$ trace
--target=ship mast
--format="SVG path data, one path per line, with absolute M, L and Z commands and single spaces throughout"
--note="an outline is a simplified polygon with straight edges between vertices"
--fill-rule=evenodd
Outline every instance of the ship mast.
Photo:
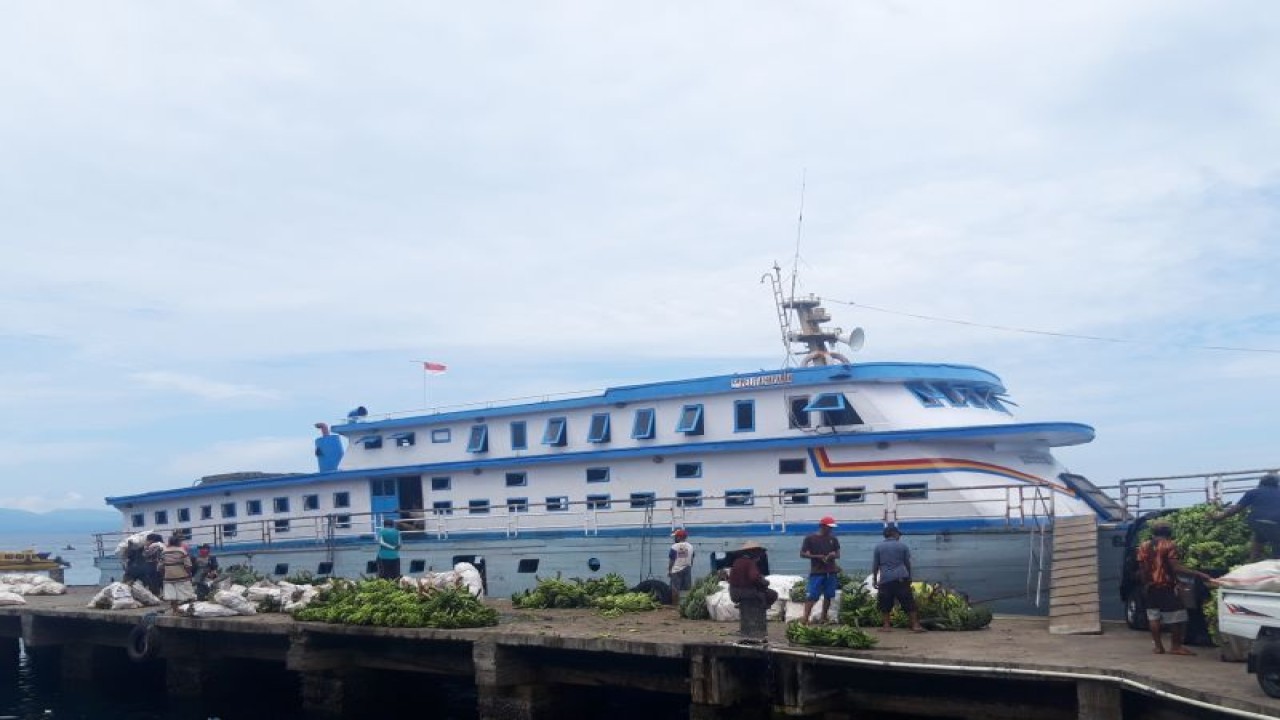
M 821 306 L 821 299 L 811 294 L 804 297 L 784 296 L 780 265 L 775 264 L 772 274 L 765 275 L 772 285 L 782 339 L 787 352 L 784 367 L 791 367 L 794 356 L 802 356 L 799 365 L 804 366 L 826 366 L 838 364 L 849 364 L 849 358 L 833 349 L 837 342 L 844 342 L 853 351 L 860 349 L 864 340 L 864 334 L 861 328 L 855 328 L 848 336 L 844 336 L 841 328 L 824 328 L 823 324 L 830 322 L 831 318 L 827 310 Z M 794 311 L 800 329 L 793 329 L 790 311 Z M 792 351 L 792 344 L 804 345 L 804 350 Z

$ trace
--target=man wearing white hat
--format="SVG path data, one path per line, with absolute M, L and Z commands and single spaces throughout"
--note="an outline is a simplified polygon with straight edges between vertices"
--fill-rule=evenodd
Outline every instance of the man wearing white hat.
M 834 517 L 827 516 L 820 519 L 818 532 L 806 536 L 802 544 L 801 557 L 809 559 L 811 563 L 804 614 L 804 623 L 809 624 L 813 607 L 820 595 L 823 599 L 821 622 L 826 623 L 830 621 L 828 616 L 831 600 L 835 597 L 840 569 L 836 562 L 840 555 L 840 543 L 831 530 L 837 526 Z

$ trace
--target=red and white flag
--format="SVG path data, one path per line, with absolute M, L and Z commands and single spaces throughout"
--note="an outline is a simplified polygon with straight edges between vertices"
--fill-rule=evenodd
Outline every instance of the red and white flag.
M 423 368 L 427 373 L 434 374 L 439 374 L 447 372 L 447 366 L 443 364 L 432 362 L 422 362 Z

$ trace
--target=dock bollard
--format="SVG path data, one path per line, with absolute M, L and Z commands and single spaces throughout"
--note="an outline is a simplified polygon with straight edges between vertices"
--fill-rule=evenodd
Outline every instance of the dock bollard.
M 750 598 L 741 600 L 738 604 L 740 619 L 740 628 L 739 633 L 743 638 L 756 639 L 767 639 L 767 626 L 766 613 L 768 607 L 762 598 Z

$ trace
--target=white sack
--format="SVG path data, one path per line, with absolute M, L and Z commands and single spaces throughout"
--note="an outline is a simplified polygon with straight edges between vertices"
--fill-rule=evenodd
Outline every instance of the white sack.
M 66 593 L 66 586 L 46 577 L 45 581 L 34 585 L 26 594 L 31 595 L 58 595 Z
M 139 603 L 139 606 L 154 606 L 162 604 L 162 600 L 155 595 L 140 581 L 136 581 L 127 586 L 122 583 L 115 583 L 124 586 L 128 592 L 131 599 Z
M 1222 587 L 1232 589 L 1265 592 L 1280 592 L 1280 560 L 1268 560 L 1240 566 L 1217 580 Z
M 217 603 L 200 601 L 183 606 L 182 611 L 198 618 L 225 617 L 231 617 L 238 614 L 235 610 Z
M 131 546 L 145 547 L 146 543 L 146 537 L 153 532 L 150 530 L 144 530 L 121 540 L 115 548 L 117 557 L 123 561 L 127 559 L 128 548 Z
M 213 602 L 230 609 L 237 615 L 252 615 L 257 614 L 255 607 L 245 597 L 230 591 L 220 590 L 215 592 L 212 598 Z
M 720 622 L 735 622 L 739 620 L 740 616 L 739 610 L 730 598 L 727 583 L 721 581 L 720 588 L 717 592 L 708 595 L 706 599 L 706 606 L 712 620 Z
M 19 594 L 11 592 L 0 592 L 0 606 L 22 605 L 26 603 L 25 599 Z
M 765 577 L 771 589 L 778 593 L 778 599 L 766 612 L 767 619 L 773 620 L 785 617 L 790 593 L 793 586 L 798 582 L 802 582 L 804 578 L 800 576 L 786 575 L 769 575 Z
M 133 591 L 130 586 L 120 583 L 114 583 L 108 586 L 108 596 L 111 602 L 110 609 L 114 610 L 131 609 L 142 607 L 142 603 L 135 599 Z M 146 588 L 142 588 L 144 592 Z
M 469 589 L 472 595 L 478 598 L 484 596 L 484 591 L 482 579 L 479 572 L 473 564 L 463 562 L 454 565 L 454 572 L 460 576 L 462 581 Z
M 785 616 L 787 622 L 803 619 L 805 601 L 792 601 L 788 600 Z M 837 590 L 835 597 L 830 601 L 830 606 L 827 616 L 828 622 L 834 623 L 838 622 L 842 591 Z M 815 601 L 809 617 L 810 622 L 818 622 L 822 616 L 823 597 L 820 597 Z
M 282 589 L 266 582 L 260 582 L 246 589 L 244 597 L 247 601 L 256 605 L 266 600 L 273 602 L 282 602 Z M 215 597 L 220 593 L 229 592 L 224 590 L 216 590 Z
M 319 593 L 319 588 L 308 585 L 302 586 L 291 594 L 290 599 L 283 599 L 282 610 L 286 612 L 291 612 L 304 607 L 310 603 Z

